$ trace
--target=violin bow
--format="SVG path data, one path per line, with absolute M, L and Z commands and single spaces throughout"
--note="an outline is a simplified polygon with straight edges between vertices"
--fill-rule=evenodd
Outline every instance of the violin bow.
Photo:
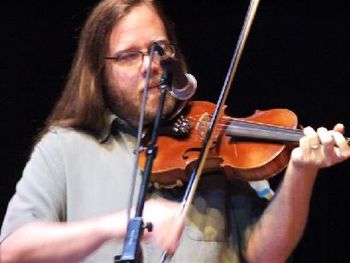
M 179 215 L 187 215 L 195 193 L 201 175 L 213 140 L 213 132 L 218 124 L 219 116 L 224 110 L 225 103 L 228 95 L 242 55 L 244 47 L 248 37 L 260 0 L 251 0 L 245 17 L 243 26 L 240 33 L 236 46 L 235 51 L 232 57 L 228 71 L 214 112 L 204 139 L 198 159 L 190 177 L 179 211 Z M 170 257 L 166 251 L 163 251 L 160 262 L 170 261 Z

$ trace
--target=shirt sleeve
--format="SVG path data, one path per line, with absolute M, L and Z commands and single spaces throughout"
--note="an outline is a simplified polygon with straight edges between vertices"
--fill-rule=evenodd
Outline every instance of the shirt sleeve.
M 0 242 L 13 232 L 28 223 L 39 221 L 64 221 L 65 217 L 65 187 L 64 164 L 60 148 L 58 136 L 57 132 L 48 132 L 35 147 L 23 171 L 22 177 L 17 184 L 15 193 L 9 202 L 3 223 L 1 229 Z
M 245 258 L 246 249 L 251 232 L 253 228 L 261 216 L 268 204 L 269 200 L 266 196 L 260 195 L 258 189 L 256 189 L 257 185 L 253 188 L 251 184 L 249 183 L 238 180 L 233 180 L 230 184 L 230 198 L 229 202 L 230 212 L 229 214 L 231 230 L 233 233 L 233 237 L 235 240 L 234 244 L 238 245 L 237 249 L 241 252 L 241 257 Z M 267 186 L 264 182 L 262 185 L 265 190 Z

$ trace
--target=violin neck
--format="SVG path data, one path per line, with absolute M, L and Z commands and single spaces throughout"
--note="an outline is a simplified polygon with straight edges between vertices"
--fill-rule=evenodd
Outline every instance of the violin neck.
M 251 122 L 242 121 L 238 120 L 231 120 L 226 130 L 226 134 L 233 137 L 235 139 L 247 141 L 270 142 L 278 143 L 295 144 L 299 143 L 299 139 L 304 136 L 302 130 L 286 128 L 269 125 Z
M 239 140 L 261 142 L 283 143 L 288 144 L 298 144 L 301 137 L 305 136 L 304 135 L 303 131 L 299 129 L 294 129 L 275 126 L 259 123 L 243 121 L 232 119 L 229 124 L 228 128 L 226 130 L 226 134 L 234 138 Z M 350 145 L 350 138 L 345 138 L 349 147 Z

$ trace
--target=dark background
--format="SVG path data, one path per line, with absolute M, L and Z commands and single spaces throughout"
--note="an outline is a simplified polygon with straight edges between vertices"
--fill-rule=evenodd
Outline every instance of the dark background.
M 350 127 L 348 107 L 349 96 L 348 85 L 349 80 L 350 10 L 346 1 L 307 1 L 267 0 L 261 2 L 227 103 L 233 117 L 251 116 L 255 109 L 289 108 L 297 114 L 302 125 L 323 126 L 330 128 L 338 121 Z M 12 195 L 37 133 L 61 92 L 77 43 L 80 28 L 88 12 L 97 1 L 3 1 L 0 5 L 0 40 L 1 134 L 0 221 L 4 216 L 6 205 Z M 222 86 L 248 4 L 247 0 L 217 1 L 167 1 L 163 1 L 166 12 L 175 22 L 180 44 L 186 56 L 192 73 L 198 79 L 199 91 L 195 98 L 215 102 Z M 349 161 L 334 167 L 322 170 L 313 193 L 309 222 L 304 236 L 295 253 L 296 262 L 347 262 L 350 255 L 349 242 L 349 178 L 350 166 Z M 274 186 L 279 182 L 280 177 L 271 180 Z

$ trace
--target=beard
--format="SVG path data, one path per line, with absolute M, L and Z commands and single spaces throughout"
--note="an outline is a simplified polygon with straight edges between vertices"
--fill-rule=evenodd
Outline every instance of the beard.
M 107 90 L 107 97 L 108 105 L 111 111 L 119 117 L 126 121 L 133 126 L 137 127 L 139 120 L 143 94 L 143 92 L 137 92 L 136 90 L 132 97 L 130 94 L 126 94 L 121 90 L 117 88 L 113 88 L 109 86 L 106 90 Z M 147 125 L 151 124 L 155 119 L 157 112 L 159 101 L 160 95 L 159 91 L 152 90 L 151 93 L 149 90 L 146 106 L 144 117 L 144 124 Z M 163 118 L 169 116 L 175 109 L 177 104 L 177 100 L 167 92 L 164 105 L 163 114 Z

